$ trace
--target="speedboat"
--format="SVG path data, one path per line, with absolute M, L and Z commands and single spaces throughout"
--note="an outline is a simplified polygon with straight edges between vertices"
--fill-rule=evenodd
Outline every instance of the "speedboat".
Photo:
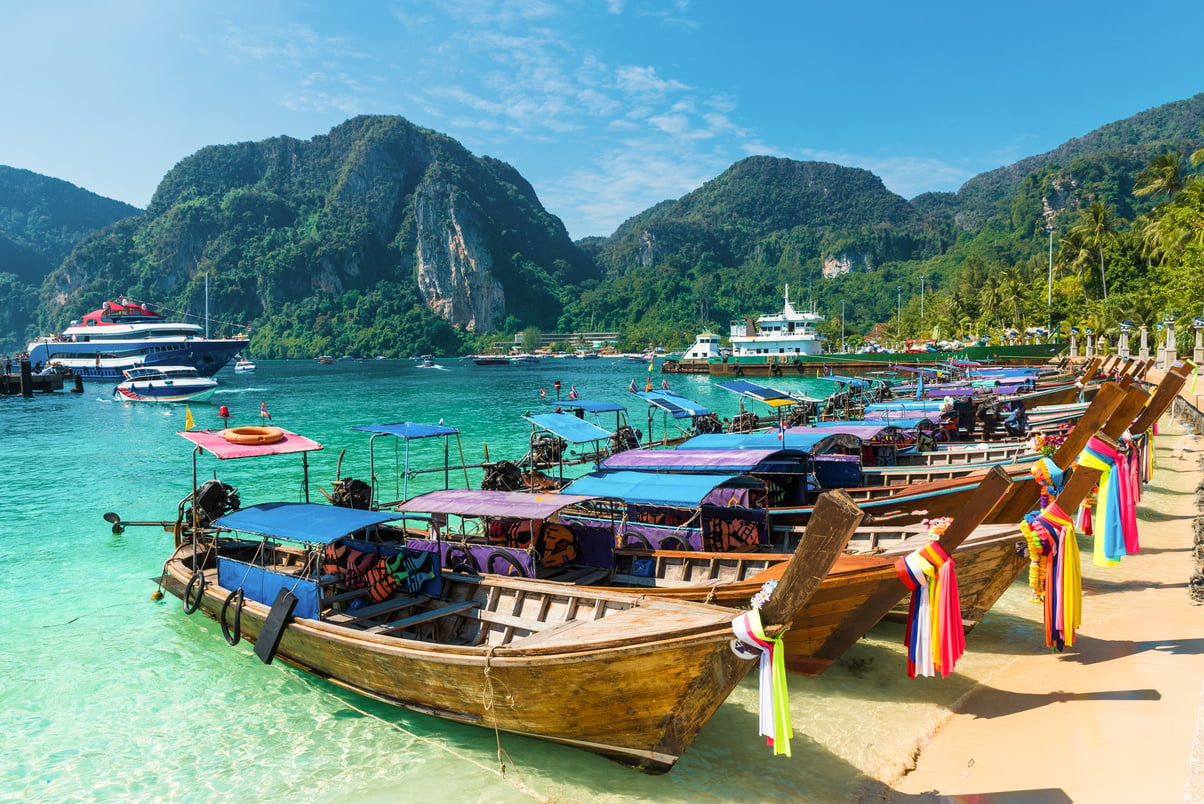
M 39 338 L 28 345 L 30 363 L 55 364 L 80 376 L 85 380 L 121 380 L 124 370 L 137 367 L 176 366 L 192 367 L 200 376 L 210 377 L 226 365 L 248 343 L 245 338 L 215 339 L 205 338 L 201 325 L 168 321 L 163 315 L 137 303 L 123 299 L 105 303 L 68 327 L 59 335 Z
M 160 366 L 156 367 L 137 367 L 124 370 L 125 379 L 114 390 L 113 395 L 119 399 L 148 402 L 207 402 L 214 394 L 219 383 L 211 377 L 202 377 L 192 366 Z
M 257 367 L 254 361 L 241 355 L 235 355 L 234 373 L 254 373 Z

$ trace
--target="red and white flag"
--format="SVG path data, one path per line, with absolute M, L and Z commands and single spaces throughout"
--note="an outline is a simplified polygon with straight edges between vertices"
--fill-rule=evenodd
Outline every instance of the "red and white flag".
M 261 400 L 260 416 L 269 420 L 271 420 L 271 416 L 266 407 L 266 400 Z

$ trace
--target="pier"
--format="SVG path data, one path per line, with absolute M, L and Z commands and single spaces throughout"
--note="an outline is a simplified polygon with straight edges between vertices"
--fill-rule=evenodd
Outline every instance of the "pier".
M 46 373 L 33 373 L 29 360 L 21 360 L 18 364 L 19 371 L 15 373 L 7 372 L 0 374 L 0 395 L 19 395 L 31 397 L 36 393 L 50 393 L 62 391 L 67 378 L 71 378 L 73 385 L 72 392 L 81 394 L 83 390 L 82 379 L 78 374 Z

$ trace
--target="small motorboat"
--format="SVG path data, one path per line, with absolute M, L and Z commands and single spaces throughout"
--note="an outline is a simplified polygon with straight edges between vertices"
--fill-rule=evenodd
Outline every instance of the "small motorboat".
M 153 367 L 137 367 L 124 370 L 125 379 L 114 388 L 113 397 L 133 401 L 156 402 L 206 402 L 212 397 L 219 383 L 211 377 L 202 377 L 192 366 L 157 366 Z
M 234 373 L 254 373 L 257 367 L 254 361 L 241 355 L 235 355 Z

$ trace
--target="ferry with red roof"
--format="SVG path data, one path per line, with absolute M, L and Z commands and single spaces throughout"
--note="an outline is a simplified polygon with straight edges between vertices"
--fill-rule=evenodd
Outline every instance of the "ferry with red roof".
M 40 338 L 30 343 L 28 349 L 30 363 L 46 367 L 55 366 L 72 371 L 91 381 L 121 381 L 126 369 L 169 365 L 193 367 L 203 377 L 213 376 L 247 345 L 247 338 L 209 339 L 200 325 L 173 321 L 141 304 L 124 299 L 109 301 L 66 328 L 61 335 Z

